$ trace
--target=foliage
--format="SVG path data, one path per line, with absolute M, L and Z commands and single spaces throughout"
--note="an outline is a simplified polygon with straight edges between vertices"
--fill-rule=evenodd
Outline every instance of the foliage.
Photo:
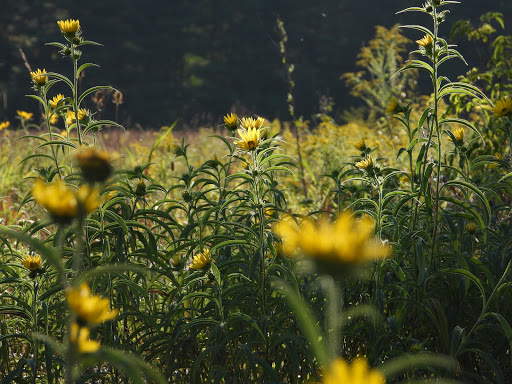
M 85 99 L 99 91 L 111 92 L 109 87 L 80 88 L 80 72 L 95 65 L 80 61 L 96 43 L 85 39 L 78 20 L 68 22 L 62 32 L 64 43 L 54 43 L 70 68 L 69 74 L 40 71 L 32 77 L 33 94 L 45 115 L 43 125 L 33 124 L 29 114 L 19 113 L 19 140 L 8 126 L 2 132 L 4 157 L 22 160 L 3 185 L 20 185 L 9 201 L 21 214 L 7 217 L 0 227 L 0 345 L 2 381 L 73 383 L 95 382 L 254 383 L 416 382 L 420 381 L 506 383 L 512 379 L 511 287 L 512 258 L 509 216 L 512 186 L 508 170 L 512 139 L 512 112 L 506 97 L 490 100 L 485 95 L 495 89 L 492 77 L 484 91 L 466 79 L 453 82 L 441 74 L 447 61 L 464 62 L 463 56 L 438 33 L 452 1 L 428 0 L 423 6 L 404 9 L 430 17 L 432 28 L 414 24 L 402 26 L 419 32 L 416 51 L 393 78 L 397 87 L 407 70 L 427 77 L 433 89 L 429 96 L 387 104 L 387 126 L 375 126 L 373 120 L 359 120 L 338 126 L 325 110 L 317 124 L 298 119 L 302 137 L 296 139 L 287 125 L 249 116 L 227 115 L 223 126 L 178 140 L 171 124 L 154 135 L 141 133 L 137 140 L 84 106 Z M 461 94 L 482 106 L 478 117 L 445 103 Z M 305 175 L 297 175 L 296 150 L 301 150 Z M 487 152 L 489 141 L 501 146 L 502 158 Z M 303 199 L 302 180 L 308 183 L 311 199 Z M 383 113 L 383 104 L 372 112 L 378 120 Z M 389 84 L 381 82 L 381 91 L 393 94 Z M 498 139 L 488 133 L 502 129 Z M 112 153 L 113 142 L 121 154 Z

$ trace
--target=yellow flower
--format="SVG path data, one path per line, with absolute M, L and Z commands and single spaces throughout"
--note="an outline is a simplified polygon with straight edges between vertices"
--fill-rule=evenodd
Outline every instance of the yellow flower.
M 363 358 L 355 359 L 350 365 L 343 358 L 336 358 L 329 366 L 327 369 L 323 370 L 323 377 L 322 384 L 338 384 L 342 383 L 353 384 L 385 384 L 385 377 L 380 371 L 369 368 L 367 361 Z
M 77 198 L 81 205 L 83 209 L 86 213 L 90 213 L 99 207 L 100 203 L 99 198 L 99 190 L 95 188 L 93 189 L 86 185 L 82 185 L 78 190 L 76 194 Z
M 385 111 L 388 114 L 394 114 L 398 113 L 403 112 L 403 109 L 401 105 L 398 100 L 394 97 L 392 97 L 389 102 Z
M 79 121 L 81 121 L 85 119 L 89 114 L 87 110 L 83 108 L 80 108 L 78 112 L 78 117 Z
M 8 121 L 3 121 L 5 122 L 1 122 L 0 125 L 0 131 L 4 129 L 9 127 L 10 126 L 10 122 Z
M 86 323 L 99 324 L 113 319 L 117 316 L 119 311 L 116 309 L 110 310 L 110 303 L 107 298 L 103 298 L 97 295 L 92 295 L 89 287 L 87 283 L 83 283 L 78 287 L 67 288 L 65 294 L 68 304 L 71 309 L 78 317 L 82 321 Z
M 25 120 L 29 120 L 33 117 L 33 113 L 31 113 L 23 111 L 17 110 L 17 114 L 23 119 Z
M 427 48 L 432 46 L 433 45 L 433 41 L 432 37 L 428 34 L 421 39 L 416 41 L 416 42 L 420 47 Z
M 39 85 L 43 85 L 45 84 L 47 80 L 47 76 L 46 75 L 47 73 L 45 69 L 44 68 L 41 72 L 41 69 L 37 69 L 36 71 L 32 72 L 30 72 L 31 77 L 34 82 Z
M 66 34 L 73 34 L 77 32 L 79 30 L 80 26 L 79 20 L 67 19 L 69 20 L 62 21 L 64 20 L 58 21 L 57 22 L 57 23 L 61 31 Z
M 364 151 L 367 147 L 363 137 L 359 141 L 354 144 L 354 147 L 359 150 L 362 151 Z
M 493 164 L 490 164 L 489 167 L 490 169 L 494 169 L 500 167 L 500 163 L 497 161 Z M 503 155 L 500 153 L 496 153 L 494 154 L 495 160 L 504 160 L 503 159 Z
M 54 114 L 51 114 L 49 121 L 50 124 L 52 125 L 56 124 L 59 119 L 59 116 L 57 114 L 53 113 Z M 43 113 L 43 118 L 46 119 L 46 115 L 44 114 Z
M 355 166 L 361 169 L 366 170 L 370 169 L 374 165 L 374 161 L 372 157 L 373 156 L 369 156 L 365 159 L 355 163 Z
M 195 255 L 190 266 L 190 268 L 200 270 L 198 269 L 202 269 L 208 265 L 211 259 L 210 252 L 208 249 L 204 249 L 202 253 Z
M 259 146 L 261 130 L 257 128 L 250 128 L 246 130 L 242 129 L 238 129 L 238 132 L 241 139 L 235 141 L 235 144 L 239 146 L 243 150 L 251 151 L 256 149 Z
M 66 186 L 64 182 L 60 180 L 53 183 L 45 183 L 41 180 L 37 180 L 32 189 L 32 195 L 35 201 L 45 208 L 53 216 L 58 220 L 63 221 L 69 221 L 78 214 L 80 206 L 85 213 L 90 213 L 99 206 L 98 197 L 99 193 L 97 189 L 90 190 L 88 186 L 83 186 L 76 192 Z
M 64 95 L 60 94 L 58 94 L 49 101 L 52 108 L 56 109 L 59 102 L 60 101 L 64 99 Z
M 316 224 L 309 220 L 304 220 L 299 227 L 284 221 L 279 222 L 274 228 L 275 232 L 282 240 L 284 253 L 292 255 L 298 250 L 310 257 L 317 260 L 326 262 L 348 264 L 361 264 L 379 258 L 387 257 L 390 252 L 389 247 L 373 240 L 374 223 L 370 218 L 354 219 L 350 211 L 344 211 L 333 224 L 326 220 L 321 220 Z
M 495 116 L 500 117 L 506 116 L 511 114 L 512 110 L 512 99 L 508 96 L 506 96 L 497 101 L 495 107 L 491 108 Z
M 63 138 L 67 138 L 67 132 L 66 130 L 62 130 L 61 133 L 60 133 Z
M 66 113 L 66 125 L 70 126 L 75 120 L 75 114 L 72 110 L 68 110 Z
M 463 143 L 465 130 L 462 127 L 457 129 L 453 132 L 454 137 L 456 141 L 456 144 L 461 144 Z M 452 138 L 450 137 L 447 138 L 449 139 L 447 140 L 452 141 Z
M 45 183 L 41 180 L 37 180 L 32 189 L 32 195 L 37 203 L 38 203 L 42 206 L 57 218 L 68 219 L 75 217 L 78 211 L 78 202 L 74 192 L 66 186 L 64 182 L 60 180 L 53 183 Z
M 236 114 L 232 113 L 231 114 L 224 116 L 224 123 L 227 128 L 231 130 L 235 130 L 237 128 L 238 118 Z
M 31 271 L 37 271 L 41 266 L 41 258 L 39 255 L 35 256 L 26 255 L 21 261 L 22 265 L 24 266 Z
M 85 326 L 81 327 L 75 322 L 71 323 L 70 338 L 70 342 L 78 344 L 78 352 L 83 354 L 88 353 L 94 353 L 99 349 L 100 345 L 96 340 L 90 340 L 90 332 L 89 328 Z
M 77 152 L 75 156 L 78 162 L 80 168 L 85 179 L 90 182 L 101 182 L 106 180 L 110 175 L 112 171 L 112 167 L 110 161 L 110 155 L 105 151 L 97 150 L 96 148 L 90 147 Z

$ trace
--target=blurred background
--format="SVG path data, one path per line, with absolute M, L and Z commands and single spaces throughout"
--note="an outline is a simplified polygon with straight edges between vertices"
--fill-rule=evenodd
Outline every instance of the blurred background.
M 0 0 L 0 121 L 12 119 L 18 109 L 36 112 L 37 102 L 24 96 L 32 92 L 29 73 L 21 52 L 32 69 L 43 68 L 72 76 L 71 62 L 61 57 L 55 48 L 44 43 L 62 40 L 56 21 L 68 18 L 80 19 L 84 39 L 100 42 L 104 47 L 85 46 L 81 62 L 95 62 L 101 67 L 87 69 L 81 85 L 84 90 L 91 85 L 110 85 L 122 91 L 124 97 L 117 119 L 129 129 L 137 126 L 146 129 L 158 128 L 178 120 L 181 129 L 220 124 L 225 113 L 256 114 L 269 118 L 290 119 L 287 102 L 288 82 L 279 47 L 280 35 L 276 22 L 278 17 L 283 21 L 288 36 L 287 59 L 294 67 L 296 115 L 307 119 L 329 105 L 330 115 L 342 121 L 345 111 L 363 106 L 362 101 L 350 96 L 350 88 L 341 77 L 344 73 L 358 71 L 356 64 L 358 52 L 375 36 L 375 26 L 380 25 L 390 29 L 394 24 L 430 23 L 426 14 L 394 14 L 407 6 L 422 6 L 421 1 L 401 0 L 386 1 L 370 0 L 357 1 L 339 0 L 206 0 L 84 1 Z M 451 27 L 459 20 L 466 19 L 477 25 L 481 14 L 491 11 L 504 13 L 505 33 L 511 33 L 507 23 L 512 17 L 512 2 L 503 0 L 462 0 L 462 4 L 450 8 L 452 12 L 442 26 L 440 34 L 449 40 Z M 462 40 L 455 42 L 471 67 L 477 67 L 489 59 L 472 44 Z M 106 94 L 100 106 L 89 98 L 85 107 L 101 113 L 102 118 L 115 119 L 115 106 Z M 404 29 L 403 34 L 413 41 L 422 37 L 418 32 Z M 459 63 L 453 75 L 462 74 Z

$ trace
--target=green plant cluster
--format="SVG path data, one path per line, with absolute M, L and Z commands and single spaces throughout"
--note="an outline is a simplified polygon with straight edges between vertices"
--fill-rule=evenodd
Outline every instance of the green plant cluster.
M 206 162 L 192 153 L 197 142 L 175 141 L 171 126 L 163 129 L 150 149 L 132 146 L 123 168 L 113 155 L 99 149 L 103 129 L 117 125 L 83 108 L 85 98 L 108 87 L 79 88 L 80 73 L 93 63 L 79 65 L 83 50 L 97 44 L 84 39 L 78 21 L 59 22 L 65 43 L 51 43 L 70 64 L 72 76 L 42 71 L 32 73 L 33 86 L 47 122 L 34 127 L 19 115 L 25 132 L 19 141 L 32 147 L 21 163 L 35 183 L 19 204 L 25 220 L 0 224 L 0 383 L 323 383 L 343 382 L 381 384 L 385 382 L 508 383 L 512 378 L 511 191 L 512 103 L 508 97 L 509 85 L 495 85 L 495 61 L 505 65 L 508 37 L 494 39 L 495 59 L 486 69 L 486 88 L 475 85 L 469 75 L 455 82 L 442 75 L 443 64 L 453 59 L 465 62 L 463 56 L 438 33 L 454 1 L 428 0 L 423 6 L 406 8 L 403 12 L 419 12 L 433 23 L 430 28 L 419 25 L 401 26 L 421 33 L 416 50 L 388 84 L 385 76 L 395 63 L 401 45 L 382 51 L 382 35 L 363 56 L 370 73 L 380 73 L 375 94 L 369 92 L 371 86 L 354 73 L 347 77 L 375 107 L 374 119 L 387 112 L 379 127 L 388 129 L 397 136 L 361 130 L 358 121 L 339 127 L 325 114 L 312 132 L 299 118 L 300 138 L 260 118 L 226 116 L 221 130 L 206 139 L 212 152 Z M 429 78 L 433 93 L 419 103 L 396 98 L 418 74 Z M 53 95 L 56 84 L 67 86 L 67 95 Z M 64 122 L 64 132 L 51 122 L 54 114 Z M 396 80 L 405 71 L 413 71 L 406 81 Z M 301 151 L 301 164 L 295 161 L 293 151 Z M 463 108 L 468 98 L 476 112 Z M 343 133 L 350 144 L 336 142 Z M 469 37 L 481 36 L 466 28 Z M 379 95 L 387 96 L 385 109 Z

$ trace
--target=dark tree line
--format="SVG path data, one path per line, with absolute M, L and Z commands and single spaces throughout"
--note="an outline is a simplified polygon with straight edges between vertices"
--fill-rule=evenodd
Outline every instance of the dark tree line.
M 284 21 L 289 39 L 287 46 L 290 62 L 295 65 L 294 77 L 297 115 L 308 117 L 317 111 L 320 98 L 325 95 L 334 98 L 338 112 L 355 103 L 339 76 L 355 69 L 356 55 L 363 44 L 372 38 L 375 25 L 391 26 L 396 23 L 425 22 L 421 18 L 413 20 L 393 13 L 407 6 L 420 5 L 421 1 L 401 0 L 390 1 L 304 0 L 247 0 L 241 1 L 217 0 L 172 1 L 152 0 L 127 2 L 118 0 L 96 2 L 2 0 L 0 39 L 0 120 L 12 118 L 16 110 L 35 108 L 35 104 L 23 96 L 30 92 L 29 74 L 18 50 L 23 50 L 31 67 L 70 73 L 69 64 L 44 42 L 61 40 L 56 21 L 68 17 L 80 19 L 85 38 L 103 43 L 104 47 L 91 47 L 84 51 L 83 60 L 98 63 L 102 68 L 87 70 L 82 85 L 110 84 L 124 92 L 124 103 L 121 109 L 121 120 L 129 125 L 136 122 L 146 127 L 168 124 L 176 120 L 206 124 L 218 123 L 221 116 L 232 109 L 242 113 L 256 113 L 269 117 L 289 118 L 286 97 L 288 90 L 285 71 L 278 49 L 279 35 L 276 26 L 277 16 Z M 503 0 L 488 1 L 465 0 L 450 16 L 442 33 L 448 36 L 450 27 L 457 19 L 470 18 L 476 21 L 481 13 L 488 11 L 503 12 L 507 23 L 512 6 Z M 113 106 L 106 101 L 104 114 L 112 114 Z M 408 32 L 412 39 L 421 37 Z M 91 101 L 89 108 L 96 109 Z

